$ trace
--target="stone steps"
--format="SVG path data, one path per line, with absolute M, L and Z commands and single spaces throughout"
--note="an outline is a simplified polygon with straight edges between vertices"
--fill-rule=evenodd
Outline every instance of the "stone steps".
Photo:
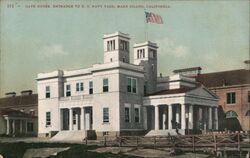
M 170 129 L 172 130 L 152 130 L 147 133 L 146 136 L 168 136 L 169 134 L 172 135 L 179 135 L 177 134 L 175 129 Z M 178 130 L 179 134 L 183 134 L 182 135 L 186 132 L 183 130 Z
M 83 141 L 83 140 L 86 136 L 86 132 L 83 130 L 73 130 L 71 131 L 59 131 L 55 136 L 50 139 L 52 141 L 76 141 L 80 142 L 78 141 Z

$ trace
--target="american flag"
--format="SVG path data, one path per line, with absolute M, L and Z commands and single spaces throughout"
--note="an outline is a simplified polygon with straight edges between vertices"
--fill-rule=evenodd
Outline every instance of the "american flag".
M 152 23 L 163 24 L 163 21 L 161 16 L 150 12 L 145 12 L 146 16 L 146 22 L 149 23 L 149 22 Z

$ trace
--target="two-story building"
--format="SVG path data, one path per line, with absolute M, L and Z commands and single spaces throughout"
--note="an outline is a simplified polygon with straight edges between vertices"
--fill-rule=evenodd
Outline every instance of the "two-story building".
M 163 82 L 157 77 L 157 50 L 158 46 L 154 43 L 149 41 L 142 43 L 134 44 L 133 63 L 130 63 L 129 44 L 130 39 L 128 35 L 120 32 L 104 35 L 104 60 L 103 64 L 96 64 L 89 68 L 74 70 L 58 70 L 46 73 L 39 73 L 37 77 L 38 89 L 39 136 L 47 136 L 51 133 L 60 131 L 54 138 L 63 139 L 69 137 L 73 139 L 85 138 L 85 131 L 93 130 L 97 136 L 109 135 L 112 136 L 138 134 L 159 135 L 170 133 L 176 134 L 176 129 L 183 134 L 197 130 L 201 130 L 200 126 L 202 123 L 202 129 L 215 130 L 218 128 L 217 107 L 217 97 L 203 86 L 199 84 L 193 79 L 178 75 L 173 76 Z

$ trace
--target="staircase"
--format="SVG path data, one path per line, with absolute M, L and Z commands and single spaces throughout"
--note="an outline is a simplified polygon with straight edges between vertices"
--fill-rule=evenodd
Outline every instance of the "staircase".
M 76 142 L 76 141 L 78 142 L 83 141 L 83 140 L 86 136 L 86 132 L 83 130 L 74 130 L 70 131 L 66 130 L 68 131 L 60 131 L 54 136 L 49 140 L 53 141 L 57 141 L 61 142 L 59 141 L 66 142 Z
M 183 135 L 185 134 L 185 131 L 184 130 L 180 130 L 179 128 L 178 132 L 180 133 L 178 134 L 177 134 L 175 129 L 172 129 L 168 130 L 152 130 L 147 133 L 146 136 L 168 136 L 169 134 L 172 135 L 179 135 L 180 134 Z

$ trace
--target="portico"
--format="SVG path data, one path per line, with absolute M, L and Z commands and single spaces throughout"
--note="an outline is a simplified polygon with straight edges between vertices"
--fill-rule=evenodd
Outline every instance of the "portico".
M 154 122 L 154 126 L 151 126 L 153 131 L 158 131 L 162 130 L 170 133 L 171 134 L 178 134 L 198 133 L 201 131 L 205 131 L 205 132 L 214 130 L 218 130 L 218 117 L 217 111 L 216 98 L 214 98 L 213 94 L 205 93 L 201 93 L 202 89 L 206 92 L 203 86 L 199 87 L 186 89 L 179 93 L 175 90 L 170 90 L 164 94 L 163 93 L 149 96 L 150 97 L 144 97 L 144 105 L 147 107 L 152 107 L 148 109 L 153 109 L 153 113 L 148 110 L 148 115 L 152 115 Z

